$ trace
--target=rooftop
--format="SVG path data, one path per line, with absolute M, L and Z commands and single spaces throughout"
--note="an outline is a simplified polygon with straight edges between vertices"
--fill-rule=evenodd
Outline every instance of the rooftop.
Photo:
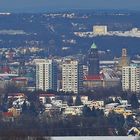
M 93 76 L 87 75 L 84 77 L 84 80 L 86 80 L 92 81 L 96 80 L 100 81 L 104 79 L 103 78 L 102 75 Z
M 97 47 L 95 43 L 93 43 L 91 47 L 91 49 L 97 49 Z

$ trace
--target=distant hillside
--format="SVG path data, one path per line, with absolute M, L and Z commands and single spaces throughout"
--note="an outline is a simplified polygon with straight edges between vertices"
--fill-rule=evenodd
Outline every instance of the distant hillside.
M 56 55 L 66 55 L 75 54 L 79 52 L 86 53 L 93 41 L 96 43 L 100 50 L 107 50 L 107 49 L 111 50 L 111 54 L 114 55 L 119 56 L 122 48 L 127 48 L 130 56 L 134 54 L 140 54 L 140 39 L 136 38 L 116 37 L 107 37 L 84 38 L 80 38 L 75 36 L 72 32 L 79 31 L 92 31 L 93 25 L 108 25 L 108 30 L 120 30 L 124 31 L 132 29 L 134 27 L 140 28 L 140 13 L 134 12 L 126 12 L 112 11 L 114 12 L 106 11 L 103 12 L 99 11 L 95 11 L 86 10 L 82 11 L 75 11 L 67 12 L 59 13 L 61 12 L 53 13 L 27 14 L 7 14 L 9 15 L 1 14 L 0 17 L 0 47 L 23 47 L 36 46 L 50 48 L 53 50 Z M 70 48 L 65 52 L 60 49 L 64 47 Z

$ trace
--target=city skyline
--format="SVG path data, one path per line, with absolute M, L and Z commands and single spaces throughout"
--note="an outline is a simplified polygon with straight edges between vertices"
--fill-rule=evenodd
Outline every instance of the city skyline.
M 65 0 L 6 0 L 0 2 L 0 94 L 0 139 L 18 139 L 22 140 L 29 139 L 40 139 L 53 140 L 57 137 L 64 136 L 68 137 L 75 136 L 79 136 L 84 139 L 83 136 L 140 136 L 140 48 L 140 12 L 139 10 L 140 4 L 139 0 Z
M 59 0 L 59 3 L 58 0 L 42 0 L 41 2 L 38 0 L 14 0 L 10 2 L 9 0 L 5 0 L 0 2 L 0 12 L 37 12 L 54 11 L 58 11 L 76 9 L 108 9 L 133 10 L 139 10 L 140 5 L 140 1 L 138 0 L 122 0 L 124 1 L 118 0 L 108 0 L 107 2 L 104 0 L 80 0 L 80 2 L 77 0 L 73 1 L 63 0 Z

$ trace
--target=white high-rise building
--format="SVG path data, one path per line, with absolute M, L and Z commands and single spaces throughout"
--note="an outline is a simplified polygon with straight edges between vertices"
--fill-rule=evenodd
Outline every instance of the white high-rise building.
M 49 89 L 55 90 L 56 92 L 57 88 L 57 68 L 56 64 L 53 60 L 49 59 L 37 59 L 35 60 L 36 68 L 36 88 L 41 90 L 45 91 Z
M 81 64 L 76 60 L 67 59 L 66 61 L 65 59 L 62 65 L 62 90 L 66 92 L 72 92 L 77 93 L 82 90 L 83 86 L 83 68 Z
M 140 67 L 139 67 L 136 65 L 132 65 L 130 66 L 126 66 L 122 68 L 122 85 L 123 91 L 129 91 L 136 92 L 140 92 Z

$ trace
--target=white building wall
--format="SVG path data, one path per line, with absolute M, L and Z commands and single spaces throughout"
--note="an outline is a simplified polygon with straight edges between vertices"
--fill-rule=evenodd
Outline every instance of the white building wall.
M 78 93 L 82 88 L 83 80 L 83 76 L 82 78 L 83 74 L 82 67 L 80 66 L 78 61 L 74 60 L 64 60 L 62 67 L 62 90 L 66 92 L 71 92 Z
M 122 87 L 124 91 L 131 90 L 129 91 L 136 92 L 140 92 L 140 67 L 139 67 L 135 65 L 130 65 L 132 66 L 127 66 L 122 68 Z
M 56 90 L 57 88 L 57 77 L 55 75 L 54 65 L 53 60 L 49 59 L 37 59 L 35 60 L 36 66 L 36 88 L 39 89 L 46 91 L 46 90 L 51 89 Z

